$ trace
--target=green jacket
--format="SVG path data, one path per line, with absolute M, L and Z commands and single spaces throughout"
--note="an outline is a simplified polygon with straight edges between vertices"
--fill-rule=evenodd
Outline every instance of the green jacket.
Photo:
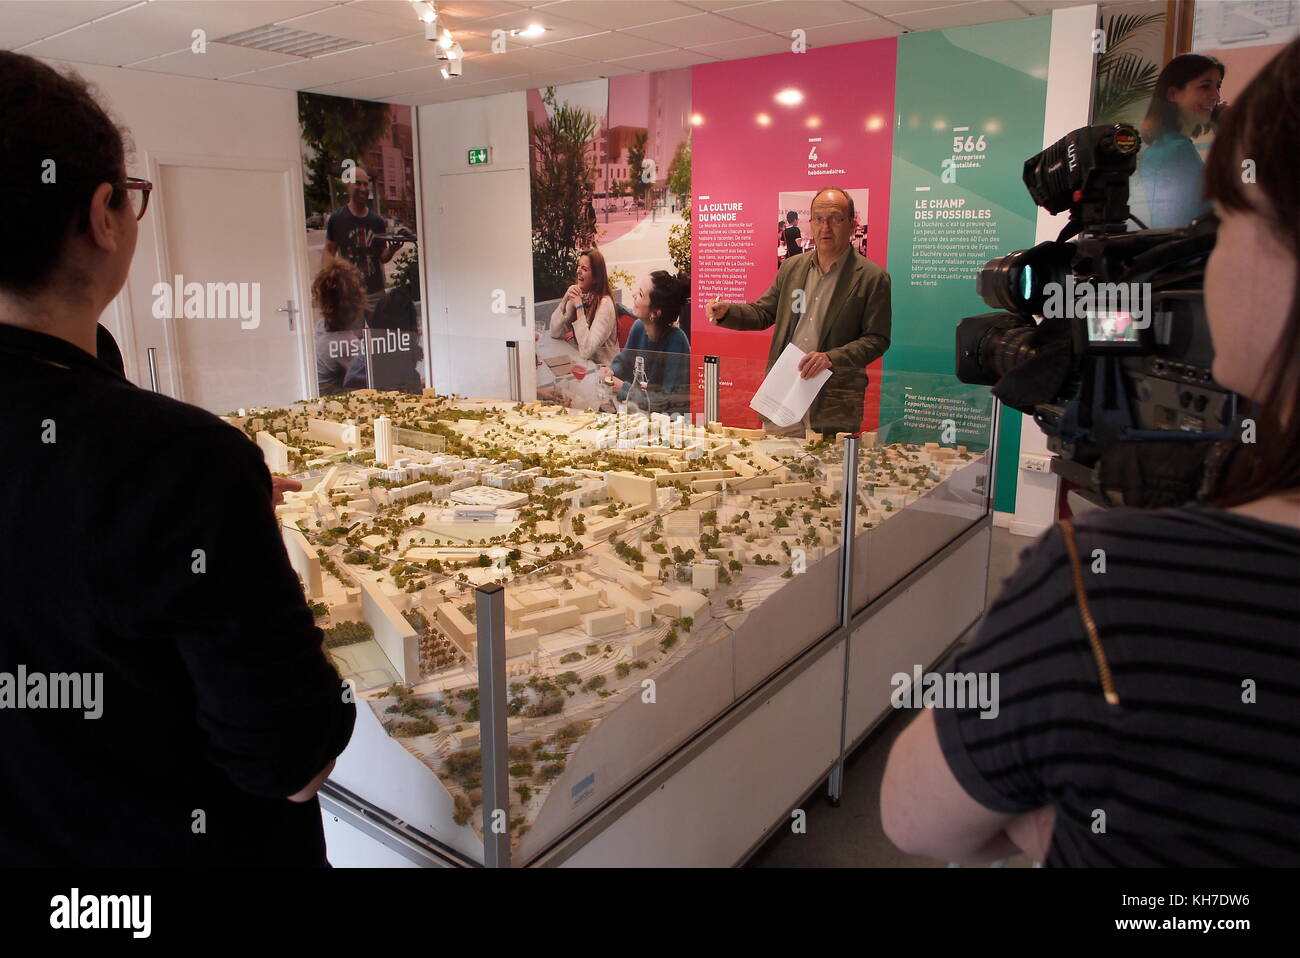
M 823 318 L 819 347 L 830 358 L 832 374 L 810 409 L 810 422 L 815 430 L 825 433 L 858 431 L 863 418 L 865 389 L 869 380 L 864 367 L 884 354 L 889 347 L 892 321 L 890 276 L 880 267 L 851 248 Z M 792 309 L 794 290 L 806 288 L 807 277 L 814 266 L 815 249 L 784 260 L 770 288 L 756 303 L 732 305 L 716 324 L 730 329 L 759 330 L 775 326 L 767 364 L 769 371 L 793 336 L 799 317 Z

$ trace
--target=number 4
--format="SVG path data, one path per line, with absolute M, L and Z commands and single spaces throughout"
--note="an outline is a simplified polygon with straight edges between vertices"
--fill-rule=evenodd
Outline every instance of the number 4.
M 815 144 L 810 150 L 807 160 L 814 161 L 818 160 L 817 151 L 817 147 Z

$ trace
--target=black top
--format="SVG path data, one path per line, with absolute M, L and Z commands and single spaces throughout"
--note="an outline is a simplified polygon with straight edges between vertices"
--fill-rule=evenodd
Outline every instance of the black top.
M 1074 521 L 1085 588 L 1120 704 L 1107 705 L 1077 603 L 1063 533 L 1055 527 L 1028 550 L 968 648 L 955 658 L 954 672 L 997 672 L 1000 708 L 995 718 L 979 718 L 979 709 L 936 709 L 938 739 L 954 775 L 973 798 L 991 809 L 1012 814 L 1054 804 L 1058 816 L 1047 865 L 1140 866 L 1300 865 L 1300 531 L 1206 506 L 1145 511 L 1122 509 L 1090 513 Z
M 271 503 L 270 477 L 257 447 L 234 428 L 201 409 L 137 388 L 87 353 L 60 339 L 0 324 L 0 456 L 6 484 L 0 515 L 0 742 L 0 865 L 325 865 L 319 804 L 287 802 L 348 743 L 356 711 L 321 648 L 321 637 L 286 555 Z M 15 683 L 26 673 L 29 707 L 40 679 L 52 673 L 81 674 L 103 676 L 93 708 L 16 708 Z
M 386 232 L 387 225 L 384 219 L 371 209 L 364 217 L 356 217 L 346 203 L 328 217 L 326 228 L 327 239 L 337 244 L 338 254 L 351 263 L 360 271 L 368 294 L 382 292 L 384 288 L 384 276 L 379 257 L 385 243 L 375 237 Z
M 798 242 L 801 237 L 801 229 L 797 226 L 791 225 L 783 231 L 783 240 L 786 246 L 786 257 L 797 255 L 802 251 Z

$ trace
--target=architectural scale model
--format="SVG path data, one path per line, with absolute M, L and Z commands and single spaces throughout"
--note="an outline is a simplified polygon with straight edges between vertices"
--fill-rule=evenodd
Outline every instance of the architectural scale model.
M 491 581 L 506 585 L 512 841 L 525 837 L 594 729 L 623 706 L 640 707 L 657 679 L 696 651 L 734 635 L 758 606 L 774 602 L 792 579 L 817 567 L 840 540 L 843 463 L 838 444 L 765 438 L 762 431 L 572 410 L 556 406 L 362 390 L 283 409 L 240 410 L 225 419 L 257 441 L 272 472 L 294 475 L 304 486 L 276 508 L 289 558 L 302 580 L 330 655 L 389 734 L 437 775 L 449 794 L 455 822 L 482 835 L 474 587 Z M 877 445 L 867 433 L 860 452 L 858 529 L 874 528 L 981 457 L 961 446 Z M 564 783 L 565 808 L 581 805 L 595 773 Z

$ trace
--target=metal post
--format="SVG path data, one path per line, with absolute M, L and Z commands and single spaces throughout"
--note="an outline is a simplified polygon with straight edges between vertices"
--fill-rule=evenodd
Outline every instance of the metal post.
M 371 342 L 371 332 L 368 326 L 363 328 L 364 352 L 367 388 L 374 389 Z
M 997 462 L 1000 452 L 998 445 L 1000 438 L 1000 418 L 1002 406 L 997 397 L 991 397 L 991 419 L 987 451 L 988 467 L 985 485 L 985 507 L 987 515 L 995 512 L 995 499 Z M 990 587 L 987 572 L 991 564 L 991 556 L 993 544 L 993 536 L 991 528 L 990 531 L 985 570 L 986 580 L 984 607 L 987 611 L 990 598 Z
M 507 359 L 507 376 L 509 385 L 511 401 L 517 402 L 521 400 L 521 378 L 518 341 L 506 341 Z
M 147 347 L 147 355 L 151 391 L 158 392 L 158 380 L 156 360 L 156 347 Z
M 859 436 L 855 434 L 846 437 L 844 445 L 844 465 L 842 503 L 841 554 L 839 586 L 840 618 L 839 626 L 844 632 L 844 650 L 840 740 L 837 760 L 828 780 L 828 797 L 832 804 L 838 806 L 842 792 L 847 729 L 847 700 L 849 685 L 849 658 L 851 639 L 849 628 L 852 618 L 853 555 L 856 539 L 856 512 L 858 453 Z
M 510 867 L 508 760 L 504 587 L 498 584 L 488 584 L 476 588 L 477 650 L 479 686 L 479 710 L 481 777 L 483 796 L 482 806 L 485 867 Z
M 704 358 L 704 371 L 705 375 L 704 392 L 704 406 L 706 427 L 709 422 L 720 422 L 719 394 L 720 388 L 720 357 L 707 355 Z

